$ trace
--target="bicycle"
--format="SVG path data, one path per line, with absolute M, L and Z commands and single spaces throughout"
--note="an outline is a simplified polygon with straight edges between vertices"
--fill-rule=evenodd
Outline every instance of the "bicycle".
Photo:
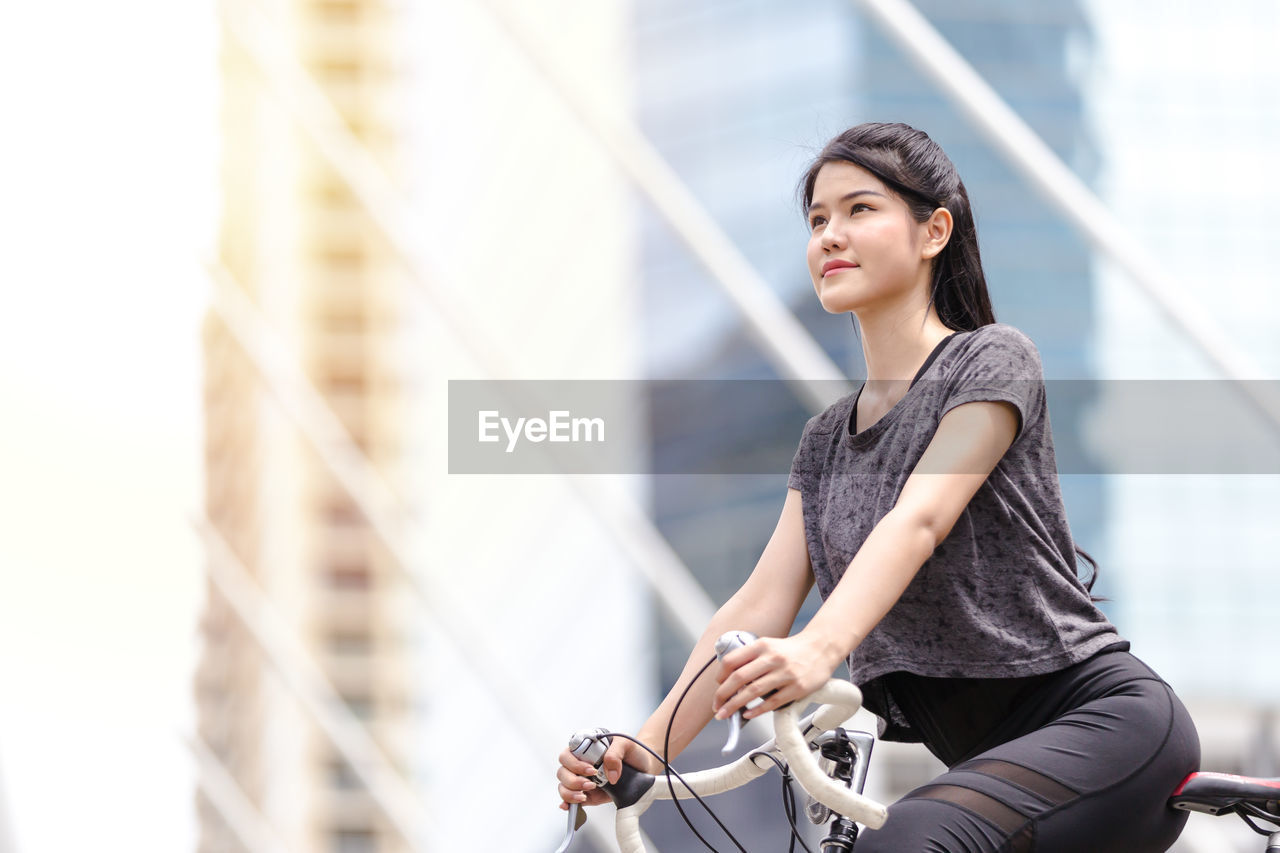
M 810 798 L 805 814 L 816 826 L 830 822 L 829 832 L 820 843 L 821 853 L 853 853 L 860 824 L 875 830 L 887 820 L 887 807 L 863 795 L 874 739 L 871 733 L 840 728 L 861 707 L 861 692 L 851 683 L 833 678 L 809 696 L 773 711 L 774 737 L 729 764 L 681 775 L 649 749 L 667 770 L 655 776 L 625 765 L 617 782 L 610 784 L 599 767 L 612 737 L 635 738 L 598 728 L 575 733 L 568 742 L 572 752 L 598 768 L 594 782 L 611 797 L 617 808 L 615 829 L 621 853 L 646 853 L 639 827 L 640 816 L 658 799 L 672 799 L 686 821 L 681 800 L 696 799 L 728 834 L 728 830 L 701 798 L 740 787 L 776 767 L 784 774 L 784 790 L 793 776 Z M 1213 815 L 1237 814 L 1256 832 L 1269 837 L 1264 853 L 1280 853 L 1280 779 L 1255 778 L 1207 771 L 1192 772 L 1170 796 L 1169 807 Z M 556 853 L 566 853 L 586 816 L 577 804 L 570 804 L 566 834 Z M 717 656 L 706 665 L 756 638 L 746 632 L 730 632 L 717 641 Z M 786 811 L 792 832 L 792 850 L 796 842 L 812 853 L 798 833 L 793 805 Z M 735 748 L 741 720 L 734 715 L 725 752 Z M 803 719 L 796 719 L 800 709 L 814 703 L 824 703 Z M 1275 824 L 1276 830 L 1262 828 L 1255 820 Z M 715 849 L 693 829 L 707 849 Z M 739 851 L 745 849 L 729 834 Z

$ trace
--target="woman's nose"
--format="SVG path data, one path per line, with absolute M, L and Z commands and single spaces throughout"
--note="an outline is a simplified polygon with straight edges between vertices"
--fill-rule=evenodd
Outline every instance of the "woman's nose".
M 832 223 L 828 223 L 823 229 L 821 236 L 821 244 L 824 249 L 836 249 L 843 248 L 843 239 L 839 231 L 834 227 Z

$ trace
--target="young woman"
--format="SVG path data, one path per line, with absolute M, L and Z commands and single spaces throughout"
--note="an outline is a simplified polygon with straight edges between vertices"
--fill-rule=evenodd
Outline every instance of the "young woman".
M 1187 816 L 1166 807 L 1168 795 L 1199 762 L 1199 740 L 1185 708 L 1164 682 L 1138 659 L 1095 605 L 1076 571 L 1076 552 L 1061 500 L 1038 352 L 1022 332 L 994 322 L 967 193 L 948 157 L 925 133 L 900 124 L 862 124 L 833 138 L 811 165 L 801 187 L 811 233 L 806 258 L 818 297 L 827 312 L 854 314 L 860 329 L 869 378 L 861 389 L 807 422 L 793 464 L 780 520 L 759 562 L 740 590 L 715 614 L 677 684 L 637 735 L 659 752 L 669 723 L 673 758 L 713 717 L 725 718 L 759 696 L 766 700 L 743 716 L 756 717 L 817 689 L 844 660 L 887 739 L 923 742 L 950 770 L 892 805 L 884 828 L 861 835 L 859 853 L 934 851 L 1163 851 L 1173 844 Z M 677 697 L 712 652 L 715 638 L 731 628 L 749 630 L 765 638 L 726 657 L 717 680 L 699 679 L 672 722 Z M 562 803 L 602 803 L 607 797 L 584 778 L 592 769 L 565 750 L 558 773 Z M 656 774 L 656 762 L 635 745 L 617 739 L 604 759 L 611 780 L 624 760 Z M 807 591 L 816 581 L 824 603 L 802 631 L 787 637 Z

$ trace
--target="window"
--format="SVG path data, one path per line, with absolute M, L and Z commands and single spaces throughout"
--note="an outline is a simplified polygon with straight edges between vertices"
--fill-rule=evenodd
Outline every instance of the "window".
M 335 853 L 377 853 L 377 836 L 372 830 L 344 828 L 333 831 L 331 835 L 331 850 Z
M 326 576 L 326 580 L 331 588 L 341 591 L 366 591 L 372 586 L 372 576 L 368 566 L 361 564 L 342 564 L 329 567 Z
M 328 769 L 329 782 L 331 787 L 337 790 L 346 791 L 361 789 L 363 786 L 359 778 L 349 764 L 340 757 L 335 757 L 329 762 Z
M 329 638 L 329 650 L 336 655 L 355 657 L 366 656 L 372 653 L 373 647 L 373 641 L 369 633 L 362 631 L 339 631 L 331 634 Z
M 341 697 L 351 712 L 360 720 L 369 721 L 374 715 L 374 699 L 369 693 L 343 693 Z
M 329 523 L 336 526 L 357 526 L 364 521 L 362 513 L 350 499 L 342 497 L 330 501 L 324 509 L 325 520 Z

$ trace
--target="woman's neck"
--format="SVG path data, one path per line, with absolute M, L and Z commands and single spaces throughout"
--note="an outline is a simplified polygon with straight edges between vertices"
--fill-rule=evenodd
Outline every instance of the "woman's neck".
M 931 308 L 904 316 L 888 317 L 883 315 L 859 318 L 868 381 L 892 380 L 910 381 L 937 344 L 954 332 L 940 321 L 935 310 Z

